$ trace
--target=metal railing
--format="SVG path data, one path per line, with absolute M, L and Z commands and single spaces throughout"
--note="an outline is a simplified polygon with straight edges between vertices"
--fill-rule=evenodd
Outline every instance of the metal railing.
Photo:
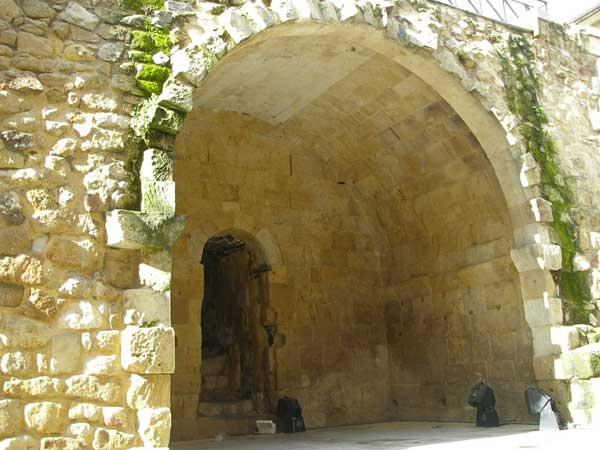
M 433 0 L 439 3 L 443 3 L 486 17 L 510 24 L 517 24 L 526 18 L 529 13 L 536 10 L 547 11 L 547 0 Z

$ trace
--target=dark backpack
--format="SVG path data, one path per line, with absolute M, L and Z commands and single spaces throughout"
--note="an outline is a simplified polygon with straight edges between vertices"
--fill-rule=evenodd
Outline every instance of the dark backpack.
M 305 432 L 305 426 L 302 414 L 302 409 L 298 400 L 287 397 L 284 397 L 278 400 L 277 414 L 278 420 L 278 429 L 286 433 Z

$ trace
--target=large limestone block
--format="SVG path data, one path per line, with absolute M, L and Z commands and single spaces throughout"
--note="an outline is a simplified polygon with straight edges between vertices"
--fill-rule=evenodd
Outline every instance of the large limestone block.
M 173 373 L 175 368 L 175 337 L 173 328 L 161 326 L 157 326 L 145 328 L 133 326 L 129 326 L 121 333 L 121 364 L 124 369 L 134 373 L 147 374 Z
M 570 378 L 585 379 L 600 377 L 600 343 L 587 345 L 565 353 L 560 358 L 560 379 L 568 379 Z
M 549 244 L 531 244 L 521 248 L 511 250 L 511 257 L 519 272 L 525 272 L 538 269 L 547 270 L 559 270 L 562 266 L 562 254 L 560 246 Z
M 11 284 L 38 285 L 44 283 L 43 269 L 41 261 L 39 259 L 25 255 L 21 255 L 14 257 L 0 257 L 0 282 Z
M 49 241 L 46 247 L 45 252 L 46 257 L 51 261 L 57 264 L 82 270 L 83 271 L 92 271 L 99 268 L 101 257 L 101 252 L 97 244 L 89 239 L 70 239 L 55 237 Z
M 75 372 L 78 368 L 80 363 L 81 345 L 79 336 L 75 334 L 61 334 L 53 337 L 51 343 L 50 369 L 52 374 L 59 374 Z
M 28 435 L 25 435 L 12 438 L 8 438 L 0 440 L 0 450 L 39 450 L 40 445 L 39 441 Z
M 135 441 L 135 436 L 131 434 L 115 430 L 102 428 L 97 428 L 94 434 L 93 445 L 93 450 L 123 450 L 131 448 Z
M 532 332 L 533 342 L 534 356 L 558 355 L 562 353 L 570 351 L 583 345 L 587 344 L 587 340 L 582 332 L 577 327 L 559 326 L 540 326 L 531 328 Z
M 118 248 L 139 249 L 161 249 L 170 248 L 185 226 L 185 218 L 181 216 L 170 216 L 157 213 L 151 213 L 145 214 L 138 211 L 118 210 L 112 210 L 106 216 L 107 245 Z
M 83 400 L 95 401 L 109 403 L 118 403 L 121 396 L 121 388 L 120 384 L 112 381 L 108 381 L 104 382 L 95 376 L 89 375 L 77 375 L 66 379 L 67 388 L 66 395 Z
M 57 378 L 53 378 L 45 376 L 41 376 L 27 379 L 22 379 L 12 378 L 4 382 L 3 391 L 13 396 L 24 397 L 57 396 L 65 391 L 66 386 L 63 380 Z
M 170 403 L 170 375 L 149 375 L 141 376 L 133 373 L 130 378 L 130 384 L 126 397 L 128 406 L 133 409 L 142 409 L 168 407 Z
M 27 428 L 33 432 L 41 434 L 48 434 L 61 432 L 65 422 L 66 416 L 66 412 L 64 407 L 61 403 L 55 402 L 38 402 L 25 405 L 24 413 L 25 421 Z
M 64 308 L 56 322 L 57 328 L 68 329 L 95 329 L 103 327 L 105 324 L 105 319 L 101 309 L 104 305 L 91 301 L 82 300 L 73 303 Z
M 17 434 L 23 422 L 23 406 L 21 402 L 17 400 L 0 400 L 0 438 L 2 438 Z
M 90 31 L 94 30 L 100 21 L 100 19 L 94 14 L 76 2 L 70 2 L 63 12 L 58 15 L 59 19 Z
M 159 325 L 170 326 L 171 322 L 170 299 L 165 294 L 146 288 L 140 289 L 132 289 L 124 291 L 124 323 L 129 325 L 146 326 L 152 326 Z
M 0 319 L 0 342 L 7 347 L 16 347 L 29 349 L 43 346 L 47 344 L 50 339 L 51 333 L 49 326 L 45 323 L 35 320 L 18 316 L 7 316 Z
M 525 316 L 530 327 L 536 327 L 550 325 L 561 325 L 563 322 L 562 300 L 558 298 L 541 298 L 539 299 L 526 300 L 524 304 Z
M 251 36 L 254 32 L 247 18 L 237 10 L 230 8 L 225 11 L 224 13 L 219 16 L 219 25 L 223 27 L 236 44 Z
M 164 447 L 168 446 L 171 427 L 171 412 L 169 408 L 159 408 L 155 409 L 147 409 L 139 410 L 137 414 L 138 418 L 138 432 L 146 447 Z

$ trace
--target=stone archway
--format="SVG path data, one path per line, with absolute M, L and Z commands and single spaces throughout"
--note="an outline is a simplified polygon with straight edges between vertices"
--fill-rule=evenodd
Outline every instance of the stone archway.
M 520 399 L 524 388 L 534 380 L 532 339 L 525 318 L 518 277 L 509 254 L 524 238 L 529 207 L 520 186 L 518 166 L 511 158 L 503 131 L 490 114 L 432 59 L 402 50 L 364 26 L 295 24 L 267 30 L 227 54 L 195 92 L 194 106 L 175 144 L 175 173 L 179 213 L 186 215 L 190 230 L 239 227 L 254 231 L 267 228 L 279 245 L 282 262 L 273 267 L 271 308 L 277 330 L 273 397 L 288 394 L 301 398 L 310 426 L 329 425 L 393 418 L 471 419 L 472 412 L 463 405 L 468 386 L 482 378 L 494 383 L 507 415 L 523 420 L 527 417 Z M 188 337 L 196 325 L 188 320 L 190 308 L 179 288 L 189 282 L 189 274 L 176 268 L 189 265 L 180 249 L 190 247 L 191 234 L 185 232 L 175 246 L 173 303 L 182 310 L 182 323 L 174 317 L 174 327 Z M 189 436 L 184 429 L 199 426 L 181 425 L 174 413 L 174 436 Z M 176 389 L 174 401 L 196 395 Z M 175 371 L 175 387 L 179 378 L 191 375 Z M 482 143 L 493 144 L 487 152 Z
M 498 207 L 495 212 L 501 214 L 498 218 L 503 224 L 502 239 L 505 243 L 499 252 L 494 246 L 477 248 L 473 253 L 483 258 L 479 268 L 481 274 L 474 273 L 464 267 L 454 266 L 455 270 L 462 271 L 460 279 L 469 290 L 473 281 L 483 274 L 498 282 L 508 282 L 511 286 L 506 297 L 517 302 L 511 306 L 516 321 L 511 320 L 510 332 L 515 334 L 508 339 L 493 340 L 506 345 L 499 350 L 509 362 L 509 355 L 516 356 L 516 346 L 534 349 L 517 353 L 525 356 L 521 364 L 515 358 L 508 364 L 496 365 L 496 373 L 503 373 L 497 381 L 504 383 L 518 378 L 517 371 L 529 374 L 521 380 L 547 381 L 553 387 L 554 377 L 548 369 L 547 363 L 552 364 L 552 357 L 557 351 L 553 333 L 556 325 L 562 325 L 561 302 L 555 298 L 555 288 L 549 271 L 561 269 L 560 247 L 552 244 L 545 224 L 548 218 L 539 212 L 544 205 L 536 188 L 526 190 L 539 183 L 539 169 L 529 155 L 521 155 L 522 149 L 510 132 L 514 127 L 508 119 L 512 117 L 505 107 L 502 90 L 497 88 L 500 83 L 490 83 L 488 89 L 476 82 L 457 65 L 458 57 L 446 48 L 438 49 L 437 37 L 430 15 L 409 11 L 411 19 L 406 26 L 406 16 L 393 16 L 386 8 L 368 7 L 353 14 L 357 23 L 348 24 L 324 24 L 320 22 L 292 23 L 269 28 L 280 21 L 317 19 L 336 22 L 338 17 L 327 14 L 323 16 L 307 4 L 306 8 L 296 5 L 291 10 L 268 9 L 258 3 L 247 3 L 243 10 L 229 9 L 219 17 L 219 22 L 235 44 L 245 41 L 230 52 L 222 64 L 218 64 L 212 74 L 218 73 L 230 61 L 251 47 L 279 38 L 301 39 L 309 36 L 320 41 L 341 36 L 345 38 L 344 45 L 351 43 L 349 52 L 360 54 L 365 51 L 401 68 L 400 73 L 406 73 L 410 79 L 419 85 L 425 86 L 424 91 L 434 96 L 428 99 L 435 105 L 428 113 L 433 117 L 440 114 L 450 127 L 463 128 L 465 141 L 458 147 L 475 149 L 476 157 L 461 161 L 471 170 L 487 172 L 489 176 L 484 176 L 485 189 L 481 190 L 479 185 L 463 188 L 463 193 L 485 196 L 487 192 L 494 192 L 489 197 Z M 216 43 L 209 31 L 204 45 L 192 44 L 173 55 L 174 71 L 159 97 L 152 100 L 141 110 L 143 120 L 133 122 L 143 125 L 135 127 L 139 130 L 151 131 L 149 145 L 165 149 L 158 152 L 168 155 L 170 147 L 169 139 L 160 141 L 166 135 L 179 135 L 181 146 L 188 147 L 187 154 L 194 151 L 191 147 L 202 141 L 186 133 L 186 129 L 179 133 L 183 120 L 184 112 L 192 111 L 192 116 L 197 114 L 196 121 L 209 127 L 215 124 L 224 130 L 236 120 L 241 128 L 264 127 L 264 123 L 248 124 L 255 119 L 270 124 L 264 117 L 244 111 L 244 100 L 258 97 L 244 97 L 231 86 L 227 86 L 227 75 L 215 84 L 225 84 L 225 95 L 220 94 L 212 99 L 207 87 L 210 79 L 204 80 L 205 73 L 210 71 L 224 52 L 217 39 Z M 336 168 L 336 176 L 342 174 L 361 183 L 355 183 L 351 205 L 361 212 L 356 214 L 370 218 L 375 227 L 382 225 L 378 221 L 393 223 L 394 214 L 399 215 L 398 206 L 404 202 L 406 193 L 399 189 L 389 200 L 390 210 L 382 208 L 377 212 L 361 210 L 362 205 L 369 205 L 370 197 L 377 197 L 378 191 L 385 191 L 385 183 L 394 179 L 395 173 L 387 167 L 380 173 L 362 161 L 357 166 L 338 158 L 340 166 Z M 315 424 L 347 423 L 353 420 L 347 413 L 348 408 L 337 406 L 328 398 L 314 392 L 314 397 L 309 400 L 314 406 L 311 410 L 322 413 L 315 415 Z M 235 202 L 229 199 L 221 199 L 221 214 L 214 217 L 209 225 L 219 228 L 237 226 L 252 230 L 261 224 L 253 223 L 250 216 L 237 213 Z M 444 412 L 452 411 L 453 418 L 466 413 L 460 409 L 458 396 L 450 399 L 428 379 L 425 391 L 427 415 L 431 417 L 438 401 L 442 406 L 453 405 Z M 174 183 L 163 178 L 148 177 L 146 192 L 142 182 L 142 191 L 144 198 L 152 199 L 154 206 L 162 202 L 171 206 Z M 387 240 L 387 256 L 399 260 L 401 253 L 434 255 L 439 248 L 432 246 L 423 251 L 418 238 L 413 241 L 414 247 L 402 247 L 398 241 L 396 246 L 389 246 L 389 239 L 395 235 L 387 230 L 380 234 L 386 239 L 379 239 L 378 244 Z M 314 141 L 310 142 L 312 162 L 317 165 L 330 162 L 326 146 L 313 144 L 327 132 L 319 131 L 319 126 L 326 126 L 328 122 L 324 121 L 311 130 Z M 399 333 L 394 324 L 389 324 L 381 337 L 386 344 L 382 346 L 375 342 L 375 360 L 383 361 L 382 372 L 390 373 L 384 368 L 389 360 L 386 345 L 393 340 L 393 336 Z M 186 394 L 179 398 L 174 397 L 174 416 L 182 415 L 193 419 L 194 399 L 185 401 Z M 391 125 L 377 130 L 378 141 L 389 147 L 400 145 L 393 140 L 401 141 L 401 137 Z M 168 220 L 158 236 L 169 246 L 180 223 L 177 217 Z M 484 326 L 501 327 L 501 323 L 490 318 L 494 315 L 493 310 L 500 311 L 503 305 L 492 305 L 489 311 L 482 311 L 478 323 Z M 401 403 L 394 399 L 391 404 L 379 409 L 372 417 L 386 417 L 407 413 L 397 406 Z M 115 211 L 109 220 L 118 227 L 125 228 L 130 220 L 139 222 L 137 214 L 130 218 L 125 211 Z M 490 55 L 494 50 L 487 49 L 484 58 L 489 65 L 488 72 L 496 72 L 496 81 L 501 70 L 500 61 Z M 406 317 L 406 311 L 397 308 L 393 303 L 387 305 L 387 317 Z M 186 302 L 174 302 L 175 316 L 188 317 Z M 367 318 L 372 313 L 366 305 L 356 305 L 355 317 Z M 520 395 L 522 385 L 518 384 L 505 390 L 507 397 L 516 398 Z M 194 156 L 200 158 L 200 163 L 206 163 L 211 155 L 219 158 L 219 153 L 202 152 Z M 418 298 L 427 298 L 431 290 L 429 286 L 417 286 Z M 207 188 L 216 173 L 205 173 L 206 192 L 228 192 Z M 314 100 L 318 100 L 323 91 L 308 99 L 296 98 L 304 108 Z M 448 199 L 442 194 L 437 198 L 433 197 L 428 200 L 430 208 Z M 347 236 L 340 236 L 335 245 L 353 247 Z M 292 172 L 294 157 L 278 163 Z M 281 271 L 283 283 L 289 276 L 289 268 L 285 261 Z M 379 281 L 389 279 L 391 272 L 383 270 L 378 272 Z M 195 382 L 193 373 L 179 373 L 193 386 Z M 324 400 L 335 405 L 330 410 L 320 409 L 319 404 Z M 406 392 L 414 392 L 414 384 L 400 382 Z M 375 258 L 381 263 L 380 255 L 386 255 L 386 247 L 383 243 Z M 212 187 L 222 188 L 220 183 L 231 174 L 222 175 Z M 525 317 L 533 332 L 533 345 L 529 337 L 529 327 L 523 327 Z M 175 159 L 185 160 L 186 150 L 175 153 Z M 398 296 L 381 290 L 377 293 L 382 298 Z M 409 45 L 433 49 L 433 55 L 427 51 L 415 50 Z M 383 26 L 386 30 L 382 33 L 360 23 L 365 23 L 378 28 Z M 490 254 L 501 256 L 502 262 L 488 260 Z M 142 206 L 144 213 L 160 213 L 160 209 L 146 209 Z M 345 124 L 344 129 L 351 130 L 356 134 L 357 126 Z M 418 411 L 411 404 L 405 418 Z M 184 326 L 179 326 L 184 336 L 192 332 Z M 413 123 L 408 122 L 405 131 L 414 132 Z M 226 110 L 243 113 L 236 116 L 227 116 Z M 432 317 L 420 317 L 422 323 L 431 323 Z M 246 157 L 246 162 L 251 165 L 253 156 L 250 152 Z M 310 161 L 303 161 L 305 169 L 312 170 Z M 308 357 L 305 364 L 309 367 L 316 360 Z M 417 361 L 423 371 L 427 372 L 427 364 Z M 220 108 L 219 102 L 226 105 L 238 105 L 231 108 Z M 457 342 L 458 352 L 463 350 L 464 342 Z M 273 198 L 268 202 L 278 202 L 276 187 Z M 484 376 L 489 377 L 490 367 L 485 367 Z M 335 183 L 341 186 L 346 185 L 344 178 Z M 312 371 L 317 374 L 320 369 L 318 362 Z M 389 80 L 384 80 L 382 86 L 390 88 Z M 262 99 L 255 104 L 264 106 L 266 98 Z M 154 159 L 157 154 L 156 150 L 148 150 Z M 482 353 L 491 353 L 491 340 L 489 346 Z M 533 377 L 531 366 L 532 358 L 536 372 Z M 416 123 L 421 125 L 427 121 L 422 117 Z M 427 134 L 417 128 L 421 139 Z M 449 171 L 450 178 L 460 172 Z M 193 177 L 199 177 L 203 172 L 194 172 Z M 184 183 L 183 189 L 189 188 L 192 183 Z M 515 272 L 510 257 L 514 262 L 519 274 Z M 191 93 L 195 91 L 196 102 L 192 100 Z M 446 342 L 445 348 L 446 356 L 450 353 Z M 324 73 L 322 78 L 326 79 L 332 74 Z M 287 134 L 278 137 L 290 138 L 289 129 Z M 466 248 L 461 248 L 460 252 L 464 257 Z M 260 31 L 252 40 L 244 41 Z M 466 91 L 465 87 L 477 94 L 473 95 Z M 359 141 L 366 136 L 355 135 Z M 435 221 L 428 225 L 436 226 L 440 223 Z M 449 315 L 442 315 L 444 321 L 448 320 Z M 204 136 L 212 136 L 210 129 Z M 324 361 L 322 354 L 316 361 Z M 471 374 L 480 373 L 469 368 Z M 441 384 L 447 383 L 447 379 L 442 378 Z M 340 140 L 341 144 L 354 145 Z M 390 214 L 383 219 L 380 214 Z M 238 176 L 240 172 L 234 172 L 233 177 Z M 367 329 L 371 322 L 363 324 Z M 370 405 L 376 409 L 382 405 Z M 385 166 L 386 160 L 378 162 Z M 302 203 L 301 195 L 296 201 Z M 522 296 L 518 296 L 519 285 Z M 421 92 L 417 85 L 415 92 Z M 467 311 L 471 316 L 475 311 Z M 487 210 L 483 207 L 478 213 Z M 192 84 L 197 85 L 198 89 L 193 88 Z M 191 116 L 186 123 L 192 122 Z M 183 188 L 179 183 L 178 190 Z M 437 243 L 444 241 L 438 238 Z M 407 311 L 411 314 L 422 314 Z M 427 210 L 421 208 L 420 213 Z M 416 267 L 408 267 L 409 271 Z M 408 86 L 409 91 L 414 87 Z M 327 389 L 326 383 L 322 388 Z

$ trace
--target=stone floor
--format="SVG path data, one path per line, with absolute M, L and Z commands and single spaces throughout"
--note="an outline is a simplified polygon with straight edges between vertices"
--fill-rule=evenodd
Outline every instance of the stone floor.
M 536 427 L 528 425 L 507 425 L 499 428 L 482 429 L 470 424 L 452 423 L 403 422 L 373 424 L 312 430 L 294 435 L 257 435 L 234 437 L 227 436 L 220 440 L 180 442 L 171 445 L 171 450 L 203 450 L 208 449 L 231 450 L 354 450 L 388 449 L 393 450 L 442 450 L 497 449 L 501 450 L 524 449 L 542 449 L 593 448 L 592 442 L 600 442 L 600 431 L 582 430 L 571 430 L 556 432 L 536 433 Z

